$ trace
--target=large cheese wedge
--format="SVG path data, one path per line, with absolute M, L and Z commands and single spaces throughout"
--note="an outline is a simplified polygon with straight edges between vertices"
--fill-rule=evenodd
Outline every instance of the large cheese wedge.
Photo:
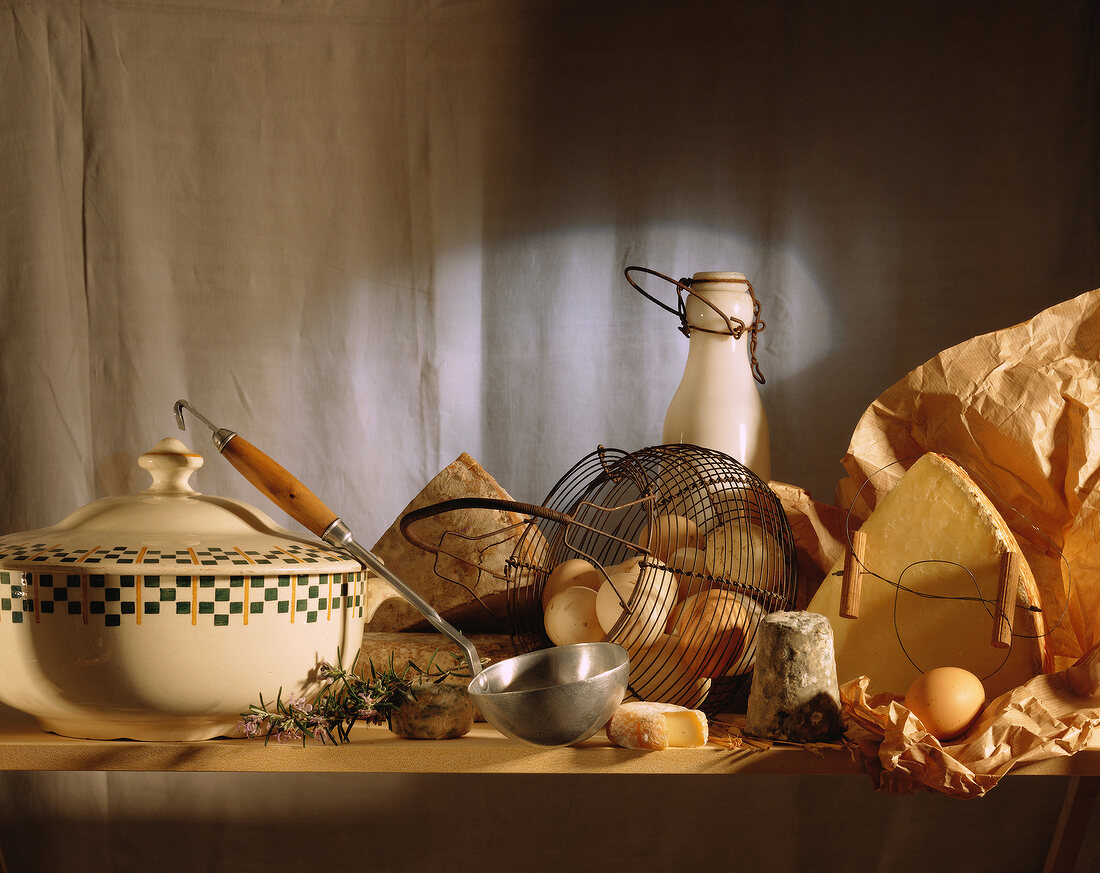
M 437 609 L 444 618 L 464 631 L 495 633 L 508 631 L 504 567 L 523 531 L 522 516 L 506 511 L 474 509 L 453 511 L 416 522 L 415 532 L 423 541 L 441 546 L 438 555 L 414 547 L 400 532 L 399 519 L 414 509 L 457 497 L 486 497 L 510 501 L 508 493 L 468 453 L 463 453 L 437 475 L 416 495 L 371 550 L 400 578 Z M 366 628 L 371 631 L 433 630 L 415 608 L 400 598 L 383 602 Z
M 941 666 L 963 667 L 981 678 L 990 699 L 1044 671 L 1047 661 L 1042 614 L 1028 608 L 1040 605 L 1037 585 L 1012 533 L 992 503 L 959 466 L 941 455 L 929 452 L 918 459 L 862 526 L 867 542 L 858 619 L 840 618 L 843 558 L 836 562 L 807 607 L 827 617 L 833 627 L 838 679 L 843 683 L 866 674 L 872 691 L 903 694 L 920 672 Z M 1007 650 L 992 647 L 993 611 L 997 596 L 1001 555 L 1005 550 L 1018 554 L 1020 571 L 1012 646 Z

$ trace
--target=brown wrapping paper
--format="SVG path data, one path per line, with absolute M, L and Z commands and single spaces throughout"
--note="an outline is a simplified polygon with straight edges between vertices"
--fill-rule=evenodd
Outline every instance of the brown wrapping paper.
M 866 515 L 916 458 L 927 451 L 938 451 L 957 461 L 989 495 L 1010 525 L 1036 577 L 1047 621 L 1055 670 L 1067 667 L 1100 640 L 1100 474 L 1100 290 L 1094 290 L 1037 314 L 1031 321 L 968 340 L 939 354 L 886 391 L 863 415 L 854 432 L 844 463 L 849 477 L 838 485 L 838 506 L 849 507 L 861 487 L 856 513 Z
M 843 711 L 858 730 L 849 729 L 850 736 L 863 729 L 868 737 L 860 744 L 878 789 L 888 793 L 908 794 L 924 788 L 961 798 L 978 797 L 991 790 L 1014 765 L 1070 755 L 1085 749 L 1100 747 L 1100 695 L 1096 686 L 1076 689 L 1072 669 L 1036 677 L 990 702 L 963 739 L 942 743 L 928 733 L 900 699 L 890 694 L 867 696 L 868 677 L 846 683 L 840 690 Z M 1094 650 L 1078 668 L 1094 674 L 1100 663 L 1100 650 Z M 1078 690 L 1089 690 L 1088 696 L 1081 696 Z
M 864 730 L 872 773 L 882 791 L 904 793 L 923 787 L 960 797 L 982 796 L 1014 765 L 1100 747 L 1100 519 L 1100 289 L 1042 311 L 1030 321 L 972 339 L 944 351 L 890 388 L 864 413 L 855 430 L 844 464 L 849 476 L 837 486 L 837 507 L 864 518 L 922 453 L 935 450 L 956 460 L 988 494 L 1013 530 L 1038 583 L 1047 625 L 1053 673 L 1037 677 L 991 701 L 964 739 L 944 745 L 929 735 L 898 699 L 889 695 L 867 696 L 868 677 L 844 685 L 840 694 L 854 731 Z
M 793 485 L 772 481 L 769 486 L 779 498 L 790 526 L 795 544 L 798 567 L 798 585 L 794 609 L 805 609 L 827 572 L 845 551 L 848 512 L 814 500 L 808 491 Z M 863 519 L 856 518 L 851 522 L 857 526 Z

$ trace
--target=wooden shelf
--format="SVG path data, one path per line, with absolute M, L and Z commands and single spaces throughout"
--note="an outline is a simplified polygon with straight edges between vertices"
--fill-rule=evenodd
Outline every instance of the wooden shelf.
M 542 749 L 507 739 L 490 727 L 479 723 L 469 735 L 458 740 L 420 741 L 401 739 L 381 727 L 357 727 L 350 743 L 333 747 L 314 742 L 265 745 L 262 740 L 224 739 L 196 742 L 152 742 L 79 740 L 44 733 L 30 717 L 0 706 L 0 770 L 47 771 L 133 771 L 317 773 L 414 773 L 459 774 L 488 773 L 599 775 L 639 774 L 658 775 L 686 774 L 863 775 L 863 763 L 846 750 L 827 750 L 820 755 L 794 747 L 777 747 L 767 751 L 730 750 L 714 744 L 700 749 L 677 749 L 659 753 L 631 751 L 612 746 L 600 735 L 572 748 Z M 1022 767 L 1013 772 L 1029 775 L 1100 775 L 1100 749 Z

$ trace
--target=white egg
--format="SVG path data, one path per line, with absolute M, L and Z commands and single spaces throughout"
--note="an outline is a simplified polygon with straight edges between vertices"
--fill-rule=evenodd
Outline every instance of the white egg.
M 543 589 L 542 596 L 542 602 L 544 609 L 555 595 L 570 587 L 577 586 L 586 587 L 596 591 L 605 580 L 603 575 L 589 562 L 583 559 L 576 558 L 567 560 L 557 565 L 551 573 Z
M 664 631 L 668 615 L 676 601 L 677 591 L 675 576 L 666 568 L 652 565 L 641 568 L 640 574 L 615 574 L 602 585 L 597 596 L 597 614 L 601 625 L 607 634 L 616 629 L 613 641 L 628 647 L 650 643 Z M 621 628 L 616 626 L 627 609 L 629 613 Z
M 655 517 L 652 526 L 646 524 L 636 541 L 638 545 L 649 550 L 657 560 L 665 562 L 673 552 L 683 548 L 699 548 L 705 546 L 705 539 L 694 522 L 686 517 L 674 514 L 663 514 Z
M 551 598 L 544 612 L 544 625 L 547 635 L 555 645 L 566 645 L 584 642 L 597 642 L 603 640 L 605 635 L 597 616 L 596 608 L 597 592 L 590 588 L 582 586 L 572 586 L 558 593 Z

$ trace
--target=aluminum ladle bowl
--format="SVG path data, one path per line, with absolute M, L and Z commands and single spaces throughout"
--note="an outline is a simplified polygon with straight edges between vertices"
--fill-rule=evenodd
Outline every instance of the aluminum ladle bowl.
M 626 694 L 629 668 L 628 652 L 619 645 L 605 642 L 591 642 L 548 648 L 507 659 L 486 667 L 471 680 L 468 692 L 486 720 L 506 736 L 540 746 L 565 746 L 584 741 L 605 726 Z

